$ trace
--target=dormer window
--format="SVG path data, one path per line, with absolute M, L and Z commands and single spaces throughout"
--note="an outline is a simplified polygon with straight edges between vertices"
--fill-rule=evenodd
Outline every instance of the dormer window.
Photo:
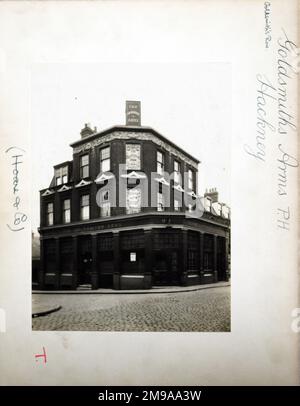
M 110 147 L 105 147 L 100 150 L 100 171 L 101 173 L 105 172 L 110 171 Z
M 56 186 L 62 185 L 63 184 L 68 183 L 68 166 L 63 166 L 65 167 L 62 167 L 55 169 L 55 178 Z
M 87 154 L 80 156 L 80 178 L 83 179 L 89 177 L 89 155 Z

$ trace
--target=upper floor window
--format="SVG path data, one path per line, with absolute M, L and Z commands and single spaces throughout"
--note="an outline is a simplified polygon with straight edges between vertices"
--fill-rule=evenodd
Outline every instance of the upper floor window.
M 174 163 L 174 182 L 177 184 L 181 184 L 180 168 L 180 164 L 179 162 L 175 160 Z
M 126 209 L 126 213 L 128 214 L 137 213 L 141 211 L 141 189 L 139 188 L 128 188 L 127 190 Z
M 70 199 L 65 199 L 63 202 L 63 223 L 70 223 L 71 219 L 71 203 Z
M 160 211 L 164 211 L 165 206 L 164 201 L 164 196 L 162 192 L 158 192 L 157 195 L 157 210 Z
M 80 219 L 83 220 L 88 220 L 90 217 L 90 196 L 88 195 L 83 195 L 81 196 L 80 207 Z
M 161 175 L 163 175 L 164 169 L 164 154 L 162 152 L 158 151 L 157 152 L 157 173 Z
M 100 150 L 100 172 L 103 172 L 110 171 L 110 147 L 105 147 Z
M 192 212 L 193 211 L 193 207 L 194 208 L 192 203 L 189 203 L 188 206 L 188 212 Z
M 55 182 L 57 186 L 63 184 L 68 183 L 68 166 L 64 166 L 64 167 L 57 168 L 55 171 Z
M 109 192 L 110 191 L 106 190 L 101 193 L 100 202 L 100 207 L 101 215 L 102 217 L 106 217 L 111 215 L 111 206 L 110 201 Z
M 174 209 L 175 211 L 179 211 L 180 209 L 180 201 L 179 200 L 175 198 L 174 201 Z
M 82 155 L 80 158 L 80 178 L 83 179 L 89 177 L 89 156 L 87 153 L 86 155 Z
M 49 226 L 53 225 L 54 221 L 54 207 L 53 203 L 48 203 L 47 206 L 47 225 Z
M 193 190 L 194 190 L 194 181 L 193 172 L 190 168 L 188 171 L 188 189 Z
M 129 143 L 131 144 L 126 144 L 126 169 L 129 170 L 140 170 L 141 168 L 141 148 L 140 144 L 135 144 Z

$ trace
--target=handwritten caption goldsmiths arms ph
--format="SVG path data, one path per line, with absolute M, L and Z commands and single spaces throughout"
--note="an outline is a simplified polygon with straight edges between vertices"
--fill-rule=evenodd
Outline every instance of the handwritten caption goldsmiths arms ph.
M 282 29 L 283 34 L 277 39 L 277 59 L 276 80 L 272 81 L 265 75 L 259 74 L 256 76 L 257 84 L 257 93 L 256 106 L 257 110 L 256 133 L 256 142 L 254 146 L 244 145 L 244 149 L 247 155 L 260 162 L 265 164 L 267 157 L 267 147 L 269 138 L 267 136 L 273 134 L 270 138 L 277 143 L 276 165 L 277 171 L 277 195 L 282 198 L 282 206 L 277 209 L 277 226 L 282 229 L 289 230 L 291 215 L 288 200 L 283 200 L 284 197 L 288 198 L 289 173 L 291 169 L 298 167 L 299 164 L 296 157 L 291 154 L 291 151 L 287 151 L 286 145 L 290 138 L 296 135 L 297 126 L 290 100 L 292 98 L 289 93 L 295 89 L 297 76 L 299 72 L 298 64 L 299 54 L 299 50 L 296 44 L 290 40 L 285 31 Z M 268 118 L 268 111 L 276 109 L 277 123 L 272 123 Z

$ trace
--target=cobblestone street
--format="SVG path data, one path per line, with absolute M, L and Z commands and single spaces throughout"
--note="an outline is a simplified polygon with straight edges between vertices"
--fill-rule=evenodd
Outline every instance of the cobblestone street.
M 63 307 L 56 312 L 32 319 L 32 330 L 92 331 L 195 331 L 207 332 L 212 331 L 230 331 L 230 287 L 224 287 L 212 288 L 188 292 L 141 294 L 33 294 L 33 300 L 38 304 L 51 306 L 55 305 Z

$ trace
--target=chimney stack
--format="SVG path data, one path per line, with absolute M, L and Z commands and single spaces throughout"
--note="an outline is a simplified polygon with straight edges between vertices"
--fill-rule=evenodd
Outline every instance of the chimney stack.
M 81 133 L 81 138 L 83 138 L 88 137 L 88 136 L 93 134 L 94 132 L 91 128 L 89 123 L 85 123 L 85 127 L 81 130 L 80 135 Z
M 204 195 L 204 197 L 209 197 L 212 203 L 218 202 L 218 192 L 216 188 L 211 188 L 207 190 L 206 191 Z

